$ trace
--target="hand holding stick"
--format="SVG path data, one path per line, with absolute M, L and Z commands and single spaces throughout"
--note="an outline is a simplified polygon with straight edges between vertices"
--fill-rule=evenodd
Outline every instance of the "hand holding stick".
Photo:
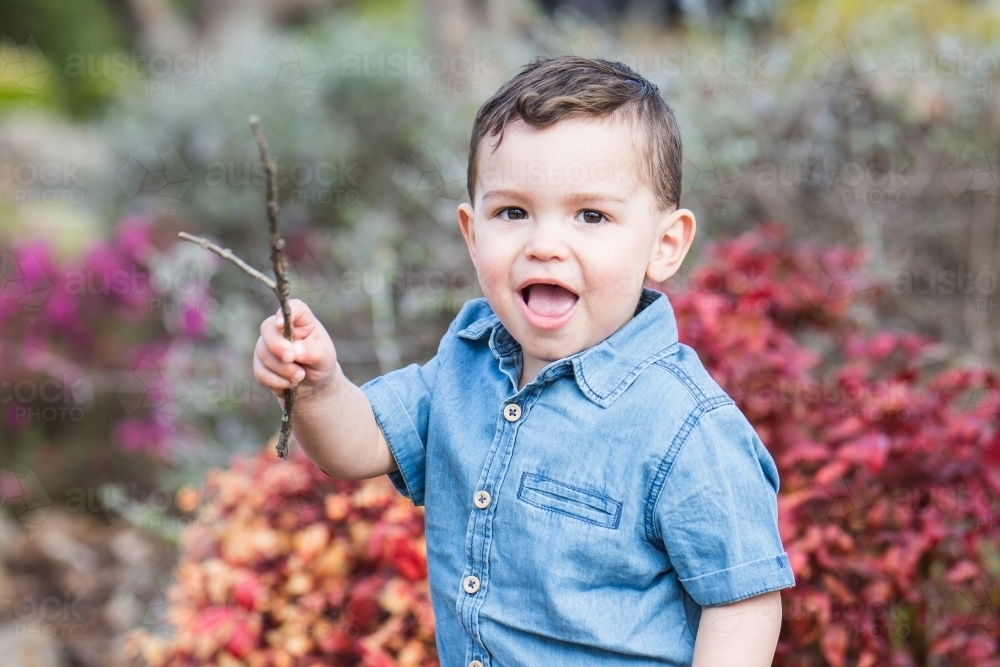
M 271 261 L 275 276 L 275 281 L 255 269 L 238 257 L 228 248 L 223 248 L 204 239 L 184 232 L 177 233 L 180 238 L 197 244 L 234 263 L 250 276 L 263 282 L 276 294 L 282 311 L 284 336 L 287 340 L 292 341 L 291 311 L 288 302 L 290 289 L 287 277 L 287 259 L 284 251 L 285 243 L 280 234 L 278 223 L 279 211 L 275 181 L 275 164 L 270 161 L 266 138 L 260 126 L 260 118 L 253 114 L 248 120 L 254 134 L 265 169 L 266 185 L 266 206 L 271 242 Z M 292 413 L 295 397 L 295 388 L 286 388 L 284 394 L 284 401 L 282 421 L 277 448 L 278 456 L 286 460 L 291 432 Z

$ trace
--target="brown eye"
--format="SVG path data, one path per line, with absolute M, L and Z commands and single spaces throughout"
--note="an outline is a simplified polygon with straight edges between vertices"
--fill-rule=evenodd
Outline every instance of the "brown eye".
M 600 224 L 604 219 L 604 215 L 596 211 L 591 210 L 587 210 L 582 212 L 582 221 L 589 224 Z
M 526 213 L 523 209 L 515 207 L 512 207 L 501 210 L 501 217 L 511 220 L 521 220 L 526 218 Z

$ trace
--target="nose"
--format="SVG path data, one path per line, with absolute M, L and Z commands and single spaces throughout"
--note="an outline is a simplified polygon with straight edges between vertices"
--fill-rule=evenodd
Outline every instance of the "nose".
M 568 251 L 567 240 L 565 236 L 566 230 L 559 220 L 550 216 L 544 217 L 539 216 L 531 226 L 524 251 L 527 258 L 545 261 L 550 260 L 564 260 L 568 258 Z

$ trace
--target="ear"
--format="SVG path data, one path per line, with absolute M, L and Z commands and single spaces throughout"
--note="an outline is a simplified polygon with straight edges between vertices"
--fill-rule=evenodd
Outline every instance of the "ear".
M 476 262 L 475 240 L 474 217 L 474 210 L 470 204 L 466 203 L 461 203 L 457 209 L 457 215 L 460 229 L 467 244 L 471 259 L 474 265 L 478 269 Z
M 696 221 L 693 213 L 687 209 L 677 209 L 662 216 L 658 223 L 650 258 L 646 271 L 647 279 L 660 284 L 678 271 L 693 241 L 696 231 Z

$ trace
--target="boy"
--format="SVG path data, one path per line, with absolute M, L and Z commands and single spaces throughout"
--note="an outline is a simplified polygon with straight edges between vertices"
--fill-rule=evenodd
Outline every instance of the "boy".
M 327 332 L 300 300 L 293 303 L 294 345 L 281 337 L 280 311 L 262 324 L 254 361 L 255 377 L 279 397 L 286 387 L 298 385 L 294 427 L 297 441 L 320 468 L 337 477 L 359 479 L 388 473 L 397 490 L 425 508 L 428 567 L 442 667 L 665 665 L 705 667 L 760 667 L 771 664 L 782 616 L 778 590 L 795 584 L 777 529 L 777 472 L 772 459 L 744 416 L 704 369 L 693 350 L 678 343 L 675 319 L 666 295 L 645 287 L 643 281 L 663 282 L 677 271 L 694 238 L 694 214 L 679 207 L 682 143 L 673 113 L 650 83 L 620 63 L 567 57 L 532 62 L 479 109 L 473 130 L 468 175 L 470 202 L 456 211 L 484 296 L 464 304 L 429 362 L 397 370 L 357 387 L 344 377 Z

